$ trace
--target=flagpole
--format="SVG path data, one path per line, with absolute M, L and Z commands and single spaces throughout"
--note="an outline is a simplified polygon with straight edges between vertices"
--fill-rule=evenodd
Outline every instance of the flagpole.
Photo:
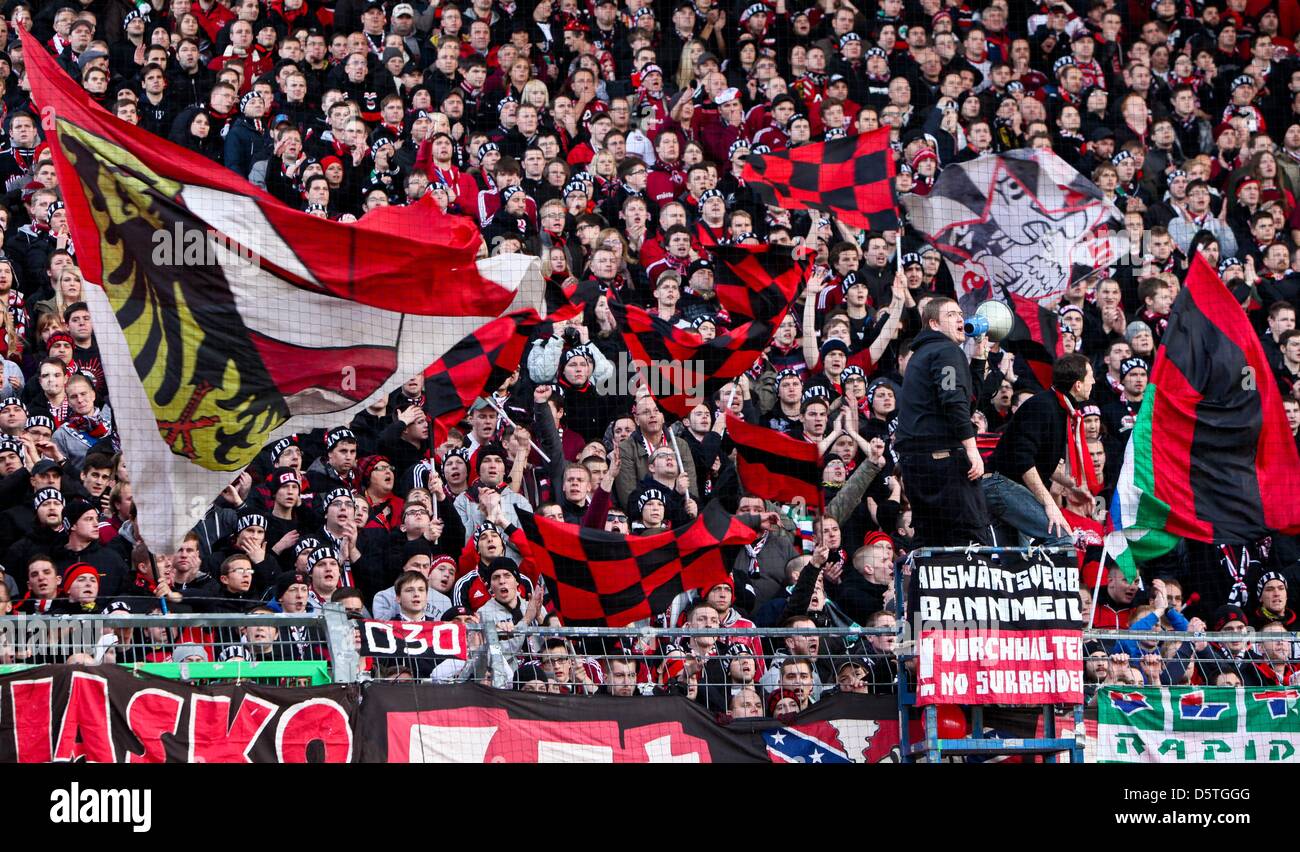
M 485 398 L 488 402 L 498 413 L 500 418 L 513 427 L 518 428 L 501 406 L 497 403 L 493 395 L 489 394 Z M 551 460 L 534 441 L 530 438 L 530 445 L 532 449 L 538 453 L 545 463 L 550 464 Z
M 1095 614 L 1097 608 L 1101 585 L 1101 579 L 1106 569 L 1106 559 L 1109 552 L 1109 542 L 1104 540 L 1103 551 L 1100 561 L 1092 597 L 1092 605 L 1088 620 L 1088 629 L 1092 629 L 1094 625 Z
M 894 237 L 894 266 L 897 272 L 902 272 L 902 234 L 908 227 L 902 219 L 902 206 L 898 202 L 898 195 L 891 182 L 891 190 L 894 196 L 894 206 L 896 206 L 898 213 L 898 233 Z
M 677 445 L 676 435 L 669 429 L 666 431 L 669 442 L 674 454 L 677 465 L 679 477 L 684 474 L 683 460 Z
M 154 591 L 161 580 L 156 558 L 148 549 L 147 545 L 144 545 L 149 557 L 152 572 L 154 587 Z M 168 601 L 166 594 L 158 597 L 161 610 L 164 615 L 170 614 Z M 142 545 L 144 540 L 141 540 Z

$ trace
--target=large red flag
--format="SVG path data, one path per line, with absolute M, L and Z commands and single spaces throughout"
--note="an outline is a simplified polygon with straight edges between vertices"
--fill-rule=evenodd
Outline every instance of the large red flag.
M 111 395 L 111 408 L 133 482 L 142 534 L 156 549 L 176 546 L 226 484 L 269 442 L 298 431 L 347 424 L 358 411 L 421 371 L 451 345 L 508 307 L 533 259 L 519 256 L 496 259 L 489 280 L 473 261 L 482 240 L 471 221 L 442 215 L 430 201 L 374 211 L 356 224 L 339 224 L 294 210 L 207 159 L 113 117 L 89 99 L 37 41 L 23 34 L 28 76 L 64 195 L 76 257 L 90 285 L 85 289 Z
M 535 336 L 546 336 L 548 326 L 575 316 L 598 298 L 598 289 L 592 281 L 578 288 L 568 302 L 544 318 L 531 308 L 509 313 L 481 327 L 464 338 L 426 369 L 426 410 L 433 422 L 434 447 L 439 447 L 446 441 L 449 430 L 462 420 L 476 399 L 499 388 L 521 364 L 528 341 Z
M 1127 545 L 1132 559 L 1121 553 L 1117 559 L 1123 567 L 1158 556 L 1176 544 L 1176 536 L 1220 544 L 1251 544 L 1272 533 L 1294 535 L 1300 528 L 1300 460 L 1262 344 L 1241 307 L 1201 254 L 1192 258 L 1185 286 L 1174 305 L 1129 442 L 1111 510 L 1111 525 L 1125 540 L 1112 539 L 1112 553 Z
M 715 292 L 722 308 L 728 311 L 734 323 L 749 321 L 771 323 L 775 318 L 783 316 L 805 282 L 812 253 L 804 248 L 791 251 L 788 247 L 756 246 L 713 246 L 708 252 L 715 263 Z
M 728 412 L 726 416 L 728 434 L 736 448 L 738 471 L 741 482 L 746 491 L 763 498 L 777 502 L 791 502 L 798 498 L 804 499 L 809 506 L 819 506 L 822 502 L 822 491 L 819 485 L 822 476 L 821 457 L 816 444 L 792 438 L 774 430 L 750 424 Z
M 786 311 L 783 311 L 770 323 L 751 321 L 706 341 L 696 333 L 682 329 L 640 307 L 610 300 L 609 309 L 619 323 L 619 330 L 632 361 L 646 368 L 650 391 L 665 410 L 679 417 L 685 417 L 697 405 L 706 401 L 727 384 L 753 368 L 769 344 Z

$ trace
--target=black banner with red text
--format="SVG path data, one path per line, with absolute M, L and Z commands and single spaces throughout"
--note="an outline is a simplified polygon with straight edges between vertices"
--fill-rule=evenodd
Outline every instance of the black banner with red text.
M 359 730 L 359 759 L 364 762 L 511 763 L 697 763 L 750 762 L 815 763 L 884 762 L 897 760 L 898 731 L 897 708 L 893 698 L 857 695 L 831 695 L 791 719 L 741 720 L 722 725 L 700 706 L 682 697 L 651 697 L 569 696 L 501 691 L 477 685 L 440 686 L 376 683 L 367 686 Z
M 476 684 L 445 685 L 405 682 L 372 682 L 363 686 L 271 687 L 243 684 L 196 686 L 107 666 L 58 666 L 39 667 L 0 679 L 0 763 L 85 762 L 89 763 L 434 762 L 607 763 L 710 762 L 849 763 L 897 762 L 899 737 L 897 707 L 893 697 L 832 694 L 793 717 L 720 721 L 697 704 L 677 696 L 566 696 L 498 690 Z
M 353 735 L 357 711 L 356 689 L 341 685 L 313 687 L 261 687 L 250 683 L 199 686 L 131 672 L 122 667 L 50 665 L 0 678 L 0 763 L 84 762 L 99 763 L 257 763 L 352 762 L 355 758 Z

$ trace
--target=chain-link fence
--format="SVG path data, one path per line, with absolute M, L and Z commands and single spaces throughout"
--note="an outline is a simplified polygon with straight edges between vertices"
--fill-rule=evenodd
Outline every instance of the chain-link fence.
M 706 629 L 517 627 L 505 632 L 492 624 L 469 625 L 465 660 L 382 655 L 360 659 L 361 679 L 430 681 L 437 684 L 475 681 L 498 688 L 571 695 L 684 695 L 716 712 L 755 716 L 775 715 L 802 709 L 831 691 L 873 694 L 895 694 L 898 674 L 894 654 L 898 636 L 894 626 L 869 628 L 710 628 Z
M 0 619 L 0 675 L 48 663 L 110 664 L 192 683 L 243 681 L 276 686 L 406 681 L 437 686 L 473 682 L 497 689 L 565 696 L 684 696 L 727 719 L 781 719 L 839 692 L 893 696 L 915 689 L 915 645 L 905 622 L 887 622 L 874 627 L 698 628 L 599 628 L 466 624 L 455 654 L 443 655 L 399 643 L 387 653 L 361 654 L 364 623 L 333 604 L 314 614 L 16 616 Z M 1208 633 L 1165 630 L 1084 630 L 1083 659 L 1088 739 L 1100 713 L 1104 759 L 1133 759 L 1141 747 L 1196 756 L 1223 741 L 1242 760 L 1280 756 L 1300 738 L 1300 635 L 1272 626 Z M 1074 707 L 1007 708 L 971 706 L 944 711 L 931 726 L 920 708 L 900 708 L 901 736 L 916 741 L 915 756 L 936 759 L 986 759 L 1008 742 L 1043 742 L 1042 754 L 1064 756 L 1085 741 L 1083 718 Z M 1216 729 L 1200 737 L 1197 726 Z
M 316 614 L 184 614 L 150 615 L 93 614 L 72 616 L 22 615 L 0 618 L 0 675 L 39 665 L 65 663 L 92 665 L 115 664 L 161 676 L 200 682 L 226 680 L 249 680 L 277 685 L 314 685 L 352 677 L 347 657 L 338 653 L 339 643 L 350 638 L 350 626 L 341 607 L 331 606 Z
M 604 694 L 685 695 L 725 712 L 740 704 L 748 716 L 791 711 L 791 702 L 803 708 L 830 690 L 888 695 L 896 692 L 898 631 L 893 625 L 869 628 L 605 628 L 517 627 L 505 631 L 495 624 L 468 624 L 463 656 L 406 653 L 411 649 L 365 656 L 359 654 L 361 622 L 334 606 L 315 614 L 17 616 L 0 620 L 0 675 L 50 663 L 116 664 L 155 674 L 195 681 L 241 679 L 283 684 L 413 679 L 437 684 L 475 681 L 498 688 L 578 695 Z
M 1300 686 L 1300 634 L 1283 629 L 1281 625 L 1267 627 L 1261 630 L 1237 623 L 1222 631 L 1210 633 L 1163 629 L 1136 631 L 1128 630 L 1085 630 L 1084 659 L 1086 692 L 1093 701 L 1100 686 L 1173 686 L 1192 685 L 1234 687 Z

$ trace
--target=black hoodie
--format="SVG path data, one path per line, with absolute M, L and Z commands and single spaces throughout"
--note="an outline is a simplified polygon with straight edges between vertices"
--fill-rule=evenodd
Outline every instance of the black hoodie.
M 939 332 L 927 329 L 915 338 L 898 406 L 899 412 L 894 447 L 900 452 L 928 452 L 955 448 L 965 440 L 975 436 L 975 428 L 970 419 L 976 390 L 967 358 L 961 347 Z
M 223 146 L 219 130 L 209 116 L 210 128 L 208 136 L 202 140 L 191 132 L 190 126 L 196 115 L 201 113 L 208 114 L 204 107 L 191 107 L 182 111 L 172 124 L 169 140 L 218 163 L 222 162 Z

